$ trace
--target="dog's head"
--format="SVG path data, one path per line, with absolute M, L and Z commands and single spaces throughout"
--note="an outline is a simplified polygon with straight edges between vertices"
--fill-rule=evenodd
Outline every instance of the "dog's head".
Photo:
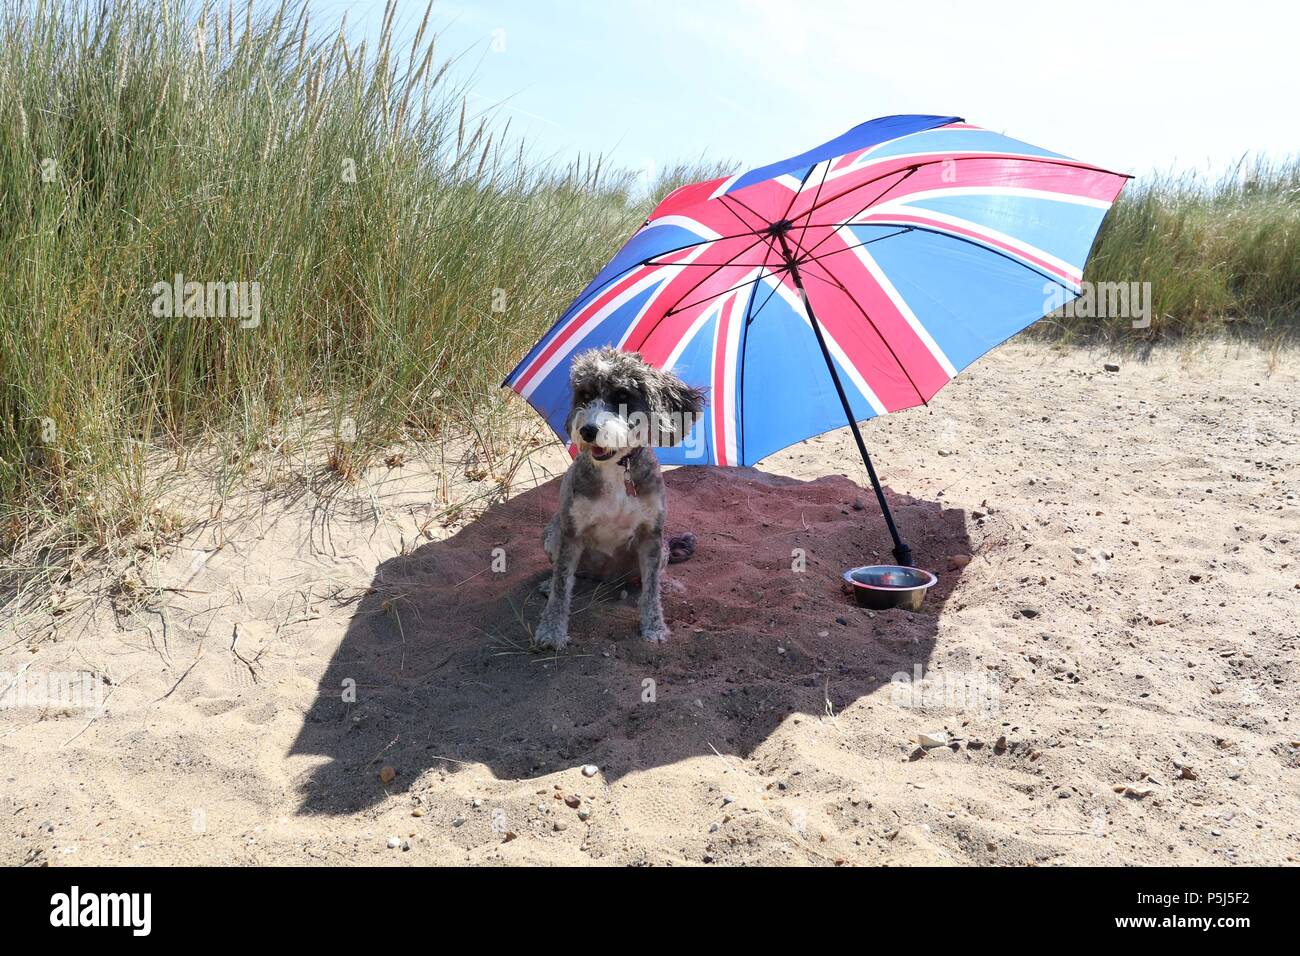
M 673 445 L 682 441 L 704 406 L 704 395 L 671 373 L 654 368 L 638 354 L 606 347 L 587 351 L 574 357 L 571 367 L 572 405 L 566 424 L 571 439 L 580 452 L 588 452 L 598 461 L 608 460 L 628 448 L 650 445 Z

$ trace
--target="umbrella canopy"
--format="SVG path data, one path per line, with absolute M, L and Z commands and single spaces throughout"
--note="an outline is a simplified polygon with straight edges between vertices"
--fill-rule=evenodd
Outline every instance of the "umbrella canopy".
M 1080 293 L 1084 266 L 1100 223 L 1128 178 L 966 123 L 956 116 L 906 115 L 875 119 L 799 156 L 735 176 L 688 185 L 670 194 L 506 379 L 564 437 L 570 357 L 604 344 L 635 352 L 709 394 L 709 407 L 688 443 L 659 453 L 666 464 L 748 465 L 799 441 L 850 423 L 888 518 L 886 507 L 855 422 L 923 403 L 982 354 Z

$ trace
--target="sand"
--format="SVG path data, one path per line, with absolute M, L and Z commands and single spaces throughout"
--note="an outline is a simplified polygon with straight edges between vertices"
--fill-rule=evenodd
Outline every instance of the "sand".
M 216 517 L 198 474 L 183 496 L 188 531 L 176 547 L 129 570 L 79 567 L 49 602 L 11 622 L 0 641 L 0 673 L 80 675 L 102 700 L 102 708 L 55 703 L 0 708 L 0 864 L 999 864 L 1273 864 L 1294 862 L 1300 841 L 1300 724 L 1296 721 L 1300 627 L 1300 396 L 1294 359 L 1220 345 L 1197 352 L 1167 350 L 1104 372 L 1109 356 L 1014 343 L 985 358 L 924 407 L 870 422 L 863 429 L 917 560 L 941 579 L 921 612 L 865 612 L 840 591 L 843 568 L 888 558 L 888 538 L 845 429 L 785 451 L 754 469 L 670 471 L 670 530 L 697 532 L 697 556 L 673 568 L 664 607 L 674 638 L 661 647 L 637 639 L 635 596 L 583 585 L 566 651 L 529 652 L 547 562 L 538 541 L 566 461 L 556 446 L 537 449 L 500 502 L 490 469 L 443 447 L 410 450 L 402 464 L 368 469 L 356 486 L 324 494 L 310 482 L 232 495 Z

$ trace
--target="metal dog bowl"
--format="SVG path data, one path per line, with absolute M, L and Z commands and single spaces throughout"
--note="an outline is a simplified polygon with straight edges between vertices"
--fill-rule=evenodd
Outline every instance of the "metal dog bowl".
M 846 571 L 843 576 L 846 586 L 850 588 L 859 606 L 880 610 L 894 608 L 902 608 L 914 611 L 919 609 L 929 588 L 938 582 L 936 576 L 922 569 L 895 565 L 876 565 L 854 568 Z

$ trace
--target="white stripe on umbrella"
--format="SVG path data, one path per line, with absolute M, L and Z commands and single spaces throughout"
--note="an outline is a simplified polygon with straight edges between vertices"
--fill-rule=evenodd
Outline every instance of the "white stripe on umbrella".
M 922 207 L 912 207 L 902 201 L 882 203 L 867 210 L 854 220 L 860 224 L 915 226 L 914 218 L 926 220 L 930 226 L 938 231 L 946 231 L 945 226 L 962 232 L 952 232 L 964 238 L 987 239 L 990 245 L 997 246 L 1028 259 L 1037 259 L 1077 285 L 1082 281 L 1082 271 L 1074 265 L 1036 246 L 982 224 Z M 963 233 L 974 233 L 973 237 Z
M 917 317 L 903 297 L 889 280 L 883 270 L 863 245 L 856 245 L 851 248 L 852 253 L 867 270 L 939 365 L 950 379 L 957 374 L 957 370 L 929 331 Z M 850 238 L 856 243 L 856 238 L 850 234 Z M 838 233 L 849 230 L 837 230 Z
M 1036 199 L 1043 199 L 1088 206 L 1104 210 L 1109 209 L 1112 203 L 1101 199 L 1069 193 L 1014 186 L 950 186 L 945 188 L 913 192 L 897 200 L 891 199 L 871 208 L 878 209 L 886 207 L 894 202 L 903 202 L 912 203 L 927 199 L 969 195 L 978 196 L 987 196 L 996 195 Z
M 861 396 L 870 406 L 876 415 L 886 414 L 888 410 L 868 383 L 858 368 L 848 357 L 845 351 L 824 324 L 819 323 L 823 337 L 831 354 Z M 812 326 L 801 299 L 796 290 L 782 281 L 776 292 L 790 307 L 808 329 L 809 335 L 813 335 Z

